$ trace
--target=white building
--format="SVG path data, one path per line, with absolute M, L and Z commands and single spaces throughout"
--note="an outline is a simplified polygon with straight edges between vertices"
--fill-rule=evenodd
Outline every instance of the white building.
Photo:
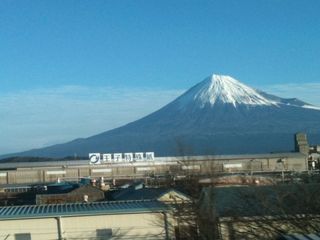
M 78 203 L 70 204 L 59 204 L 0 207 L 0 239 L 13 240 L 18 240 L 75 239 L 170 239 L 170 235 L 167 212 L 168 208 L 163 203 L 156 201 L 118 201 L 116 202 Z

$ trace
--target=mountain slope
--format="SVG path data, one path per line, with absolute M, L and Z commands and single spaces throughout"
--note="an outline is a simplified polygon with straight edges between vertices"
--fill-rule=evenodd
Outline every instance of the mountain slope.
M 85 156 L 90 152 L 125 152 L 154 151 L 157 156 L 189 154 L 229 154 L 275 152 L 280 151 L 291 151 L 294 147 L 294 133 L 301 131 L 308 133 L 311 142 L 320 142 L 320 109 L 297 99 L 286 99 L 271 95 L 251 88 L 228 76 L 212 75 L 193 87 L 175 100 L 157 111 L 139 120 L 118 128 L 84 139 L 78 139 L 71 142 L 40 149 L 33 150 L 13 155 L 32 156 L 59 157 L 69 156 L 75 153 L 79 156 Z

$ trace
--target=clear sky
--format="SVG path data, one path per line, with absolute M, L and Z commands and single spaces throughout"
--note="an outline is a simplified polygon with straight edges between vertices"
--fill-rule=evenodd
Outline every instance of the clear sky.
M 0 154 L 45 146 L 95 134 L 121 125 L 150 113 L 176 97 L 182 92 L 212 73 L 225 74 L 232 76 L 248 85 L 285 97 L 297 97 L 316 105 L 320 105 L 320 28 L 320 0 L 180 0 L 112 0 L 51 1 L 35 0 L 0 0 Z

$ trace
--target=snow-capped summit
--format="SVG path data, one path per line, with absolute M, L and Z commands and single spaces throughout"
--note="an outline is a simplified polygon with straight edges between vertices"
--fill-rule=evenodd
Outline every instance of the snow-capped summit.
M 263 96 L 257 91 L 252 88 L 229 76 L 212 74 L 214 75 L 208 77 L 186 93 L 186 98 L 192 99 L 200 104 L 202 107 L 208 104 L 212 106 L 218 103 L 224 103 L 231 104 L 235 107 L 238 105 L 276 105 L 276 102 L 268 99 Z

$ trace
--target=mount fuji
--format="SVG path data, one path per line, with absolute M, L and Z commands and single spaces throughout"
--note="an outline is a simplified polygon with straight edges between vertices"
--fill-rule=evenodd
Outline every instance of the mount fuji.
M 238 154 L 253 153 L 286 152 L 294 150 L 294 133 L 299 132 L 307 132 L 310 143 L 320 143 L 320 108 L 307 103 L 295 98 L 289 99 L 278 97 L 252 88 L 229 76 L 213 75 L 208 77 L 190 89 L 172 102 L 150 115 L 121 127 L 87 138 L 79 139 L 63 144 L 56 145 L 40 149 L 36 149 L 11 155 L 18 156 L 60 157 L 71 156 L 75 153 L 79 156 L 86 156 L 90 152 L 102 152 L 106 153 L 123 152 L 153 151 L 158 156 L 200 154 Z

